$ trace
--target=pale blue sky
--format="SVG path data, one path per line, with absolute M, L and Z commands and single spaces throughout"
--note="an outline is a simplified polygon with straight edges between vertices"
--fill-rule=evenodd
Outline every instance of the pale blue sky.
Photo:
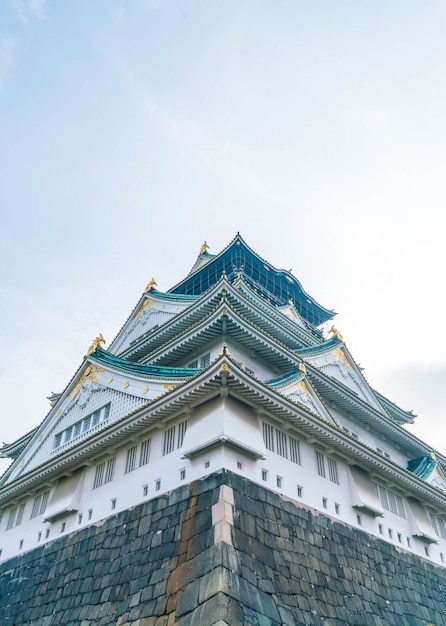
M 165 291 L 189 271 L 205 238 L 214 252 L 219 252 L 239 230 L 250 245 L 276 266 L 292 269 L 310 295 L 339 313 L 336 323 L 371 385 L 419 416 L 412 431 L 445 452 L 446 348 L 441 319 L 446 306 L 444 227 L 446 144 L 446 3 L 437 1 L 188 0 L 75 0 L 0 0 L 0 243 L 1 281 L 0 441 L 11 441 L 42 421 L 50 406 L 45 396 L 65 388 L 94 336 L 101 331 L 110 343 L 152 275 Z

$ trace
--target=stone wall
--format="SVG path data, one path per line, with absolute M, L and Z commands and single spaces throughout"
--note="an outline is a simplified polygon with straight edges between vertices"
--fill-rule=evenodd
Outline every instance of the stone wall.
M 231 625 L 274 626 L 278 625 L 363 626 L 444 626 L 446 622 L 446 570 L 380 540 L 283 499 L 278 495 L 229 472 L 222 472 L 185 486 L 165 495 L 0 564 L 0 606 L 1 624 L 11 626 L 184 626 Z

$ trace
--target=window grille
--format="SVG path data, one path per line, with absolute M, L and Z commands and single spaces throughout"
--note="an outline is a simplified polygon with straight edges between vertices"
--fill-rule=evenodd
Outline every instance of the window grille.
M 299 441 L 293 437 L 289 436 L 290 459 L 290 460 L 296 464 L 300 464 L 300 454 Z
M 127 455 L 126 462 L 125 473 L 128 473 L 134 470 L 136 466 L 136 460 L 137 446 L 135 445 L 127 450 Z
M 383 508 L 401 517 L 406 518 L 406 514 L 405 510 L 404 501 L 402 497 L 389 490 L 385 488 L 380 485 L 375 484 L 375 490 L 380 500 L 381 504 Z
M 115 461 L 115 457 L 114 457 L 112 458 L 111 458 L 107 461 L 105 470 L 104 483 L 107 483 L 112 481 L 113 480 L 114 472 Z
M 178 448 L 182 447 L 187 428 L 187 420 L 184 420 L 178 424 L 178 433 L 177 448 Z
M 105 467 L 105 462 L 101 462 L 96 468 L 93 489 L 97 488 L 103 484 L 104 475 Z
M 276 433 L 277 453 L 281 456 L 287 458 L 288 458 L 287 445 L 287 435 L 284 433 L 276 429 Z
M 210 352 L 207 353 L 201 357 L 200 362 L 200 367 L 202 368 L 207 367 L 210 363 Z
M 337 465 L 336 461 L 328 457 L 328 463 L 329 477 L 330 481 L 339 484 Z
M 166 455 L 174 451 L 175 441 L 175 426 L 173 426 L 165 431 L 164 436 L 163 456 L 164 455 Z
M 148 464 L 149 462 L 150 453 L 151 439 L 149 438 L 141 443 L 140 455 L 139 464 L 141 466 Z
M 446 539 L 446 528 L 445 521 L 442 519 L 434 515 L 429 513 L 429 515 L 431 522 L 436 534 L 440 537 L 444 539 Z
M 9 516 L 7 525 L 6 530 L 8 530 L 21 524 L 25 507 L 25 503 L 23 503 L 17 508 L 12 509 Z
M 92 428 L 96 426 L 100 423 L 103 423 L 107 421 L 109 417 L 111 404 L 109 403 L 99 409 L 60 432 L 54 436 L 53 446 L 53 450 L 55 450 L 63 444 L 67 443 L 84 433 L 88 432 Z
M 265 445 L 267 449 L 273 451 L 274 453 L 274 431 L 273 427 L 268 424 L 264 422 L 263 425 L 263 436 Z
M 30 519 L 32 519 L 44 513 L 46 509 L 47 504 L 49 495 L 49 490 L 38 495 L 34 500 L 31 514 Z
M 326 474 L 325 469 L 325 461 L 324 456 L 321 452 L 317 451 L 316 450 L 317 469 L 317 473 L 321 476 L 325 478 Z

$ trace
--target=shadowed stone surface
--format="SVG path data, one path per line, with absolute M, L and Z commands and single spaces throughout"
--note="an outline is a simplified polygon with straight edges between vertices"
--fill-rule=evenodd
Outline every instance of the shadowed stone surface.
M 222 471 L 103 521 L 0 564 L 0 613 L 2 626 L 234 626 L 241 624 L 256 626 L 310 625 L 327 626 L 443 626 L 446 622 L 446 570 L 373 537 L 297 505 L 262 487 L 228 472 Z M 225 509 L 225 524 L 230 524 L 230 542 L 216 541 L 211 514 Z M 226 505 L 218 507 L 222 484 L 233 490 L 234 506 L 230 516 Z

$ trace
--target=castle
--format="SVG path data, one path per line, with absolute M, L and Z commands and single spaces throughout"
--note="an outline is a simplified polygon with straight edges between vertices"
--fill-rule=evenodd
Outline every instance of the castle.
M 18 563 L 36 550 L 49 550 L 64 538 L 74 537 L 117 519 L 142 506 L 146 512 L 156 502 L 170 502 L 171 493 L 184 493 L 194 485 L 218 481 L 220 496 L 212 503 L 214 539 L 232 546 L 231 534 L 234 523 L 232 488 L 283 503 L 284 510 L 291 506 L 388 546 L 383 548 L 444 573 L 446 554 L 446 459 L 404 428 L 415 418 L 369 385 L 332 320 L 336 314 L 315 301 L 290 272 L 277 269 L 261 257 L 238 235 L 215 256 L 204 243 L 189 274 L 169 291 L 161 291 L 152 278 L 122 328 L 106 350 L 100 333 L 64 390 L 50 397 L 51 409 L 39 426 L 16 441 L 0 448 L 1 454 L 14 460 L 0 480 L 0 564 Z M 252 607 L 258 621 L 266 615 L 264 624 L 287 623 L 284 618 Z M 190 614 L 184 624 L 215 622 L 191 620 Z M 23 619 L 16 624 L 41 622 Z M 230 476 L 226 491 L 223 476 Z

